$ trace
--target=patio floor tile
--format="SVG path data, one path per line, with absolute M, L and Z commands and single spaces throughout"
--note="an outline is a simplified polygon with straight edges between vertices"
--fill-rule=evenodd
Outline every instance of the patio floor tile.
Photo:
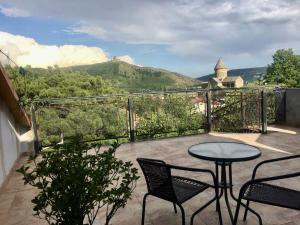
M 263 160 L 293 154 L 300 154 L 300 129 L 280 126 L 282 127 L 276 127 L 266 135 L 256 134 L 231 134 L 214 133 L 183 137 L 131 143 L 121 145 L 117 152 L 117 157 L 125 160 L 129 160 L 133 161 L 135 166 L 139 168 L 135 158 L 140 157 L 145 157 L 161 159 L 171 164 L 191 167 L 206 168 L 214 170 L 214 163 L 194 158 L 188 155 L 187 150 L 189 146 L 200 142 L 225 140 L 226 141 L 238 141 L 243 142 L 257 146 L 262 150 L 262 156 L 258 159 L 246 162 L 233 164 L 234 192 L 237 196 L 240 186 L 250 178 L 254 165 Z M 31 200 L 36 191 L 28 186 L 24 186 L 20 175 L 15 172 L 13 172 L 6 186 L 2 188 L 0 195 L 0 224 L 13 225 L 48 224 L 43 221 L 32 216 L 32 207 Z M 141 220 L 142 200 L 143 196 L 146 192 L 146 185 L 141 171 L 139 170 L 140 179 L 132 197 L 125 208 L 120 209 L 110 223 L 116 225 L 139 225 Z M 146 219 L 146 225 L 177 225 L 181 224 L 181 216 L 180 211 L 175 215 L 172 204 L 154 197 L 149 197 L 147 202 Z M 298 211 L 269 206 L 254 203 L 251 205 L 262 217 L 264 225 L 300 225 L 300 212 Z M 299 160 L 291 160 L 293 161 L 267 165 L 258 172 L 258 176 L 266 176 L 282 174 L 294 171 L 300 171 L 300 165 Z M 192 213 L 200 207 L 202 203 L 208 200 L 213 195 L 213 191 L 206 191 L 187 202 L 183 205 L 186 212 L 186 224 L 189 224 Z M 218 225 L 218 216 L 215 210 L 215 205 L 214 203 L 195 217 L 195 224 L 214 225 Z M 288 187 L 300 190 L 300 179 L 296 178 L 277 182 L 276 183 Z M 188 172 L 175 173 L 208 182 L 211 180 L 209 176 Z M 258 224 L 257 218 L 249 213 L 248 220 L 244 223 L 242 220 L 243 208 L 239 218 L 239 224 L 255 225 Z M 221 199 L 222 212 L 224 225 L 229 225 L 230 221 L 223 199 Z M 103 213 L 99 213 L 95 222 L 95 225 L 103 224 Z M 19 162 L 20 166 L 26 158 L 24 156 Z M 235 202 L 231 202 L 232 208 L 235 209 Z

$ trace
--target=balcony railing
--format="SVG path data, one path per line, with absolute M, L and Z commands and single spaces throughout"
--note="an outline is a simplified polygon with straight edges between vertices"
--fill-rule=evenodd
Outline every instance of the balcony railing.
M 35 117 L 34 124 L 36 128 L 36 142 L 38 139 L 42 147 L 56 144 L 71 136 L 78 134 L 82 135 L 86 141 L 100 140 L 106 143 L 116 140 L 122 142 L 197 134 L 206 133 L 210 131 L 225 132 L 266 132 L 266 117 L 272 115 L 269 111 L 274 110 L 271 103 L 267 113 L 266 94 L 262 89 L 248 88 L 241 89 L 202 90 L 202 89 L 171 92 L 164 92 L 144 93 L 89 97 L 76 97 L 52 98 L 35 100 L 32 104 L 32 116 Z

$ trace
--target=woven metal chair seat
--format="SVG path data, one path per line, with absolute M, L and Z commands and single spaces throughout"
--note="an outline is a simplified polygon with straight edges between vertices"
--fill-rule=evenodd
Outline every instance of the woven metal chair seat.
M 269 184 L 263 183 L 254 183 L 248 187 L 244 194 L 244 199 L 248 200 L 267 204 L 271 204 L 277 206 L 294 209 L 300 210 L 300 192 L 295 190 L 290 189 Z
M 179 203 L 182 203 L 188 200 L 194 196 L 205 190 L 209 187 L 209 185 L 205 183 L 191 179 L 178 176 L 172 176 L 172 186 L 177 199 Z M 170 198 L 170 186 L 168 185 L 162 185 L 153 191 L 153 195 L 168 200 L 174 200 Z
M 174 191 L 179 202 L 182 203 L 191 198 L 199 193 L 204 191 L 205 190 L 209 187 L 209 185 L 205 183 L 191 179 L 186 178 L 177 176 L 172 176 L 172 180 Z

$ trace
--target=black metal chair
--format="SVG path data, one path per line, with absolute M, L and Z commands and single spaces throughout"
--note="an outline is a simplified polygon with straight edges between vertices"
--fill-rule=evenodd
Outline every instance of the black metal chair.
M 240 205 L 245 206 L 245 211 L 243 219 L 245 221 L 247 217 L 248 210 L 258 215 L 259 220 L 259 224 L 262 225 L 262 220 L 259 215 L 249 208 L 250 201 L 271 205 L 291 209 L 300 210 L 300 191 L 278 186 L 264 182 L 286 179 L 300 176 L 300 172 L 295 172 L 287 174 L 276 176 L 267 177 L 261 178 L 256 179 L 256 173 L 259 167 L 265 164 L 280 161 L 289 160 L 293 159 L 300 158 L 300 155 L 294 155 L 290 156 L 272 159 L 263 161 L 257 164 L 253 170 L 252 179 L 244 184 L 241 188 L 240 191 L 234 221 L 234 225 L 236 225 L 238 220 Z M 246 200 L 248 202 L 246 204 L 242 203 L 242 200 Z
M 182 217 L 182 224 L 185 225 L 185 213 L 182 204 L 193 197 L 209 188 L 214 188 L 215 190 L 215 195 L 210 201 L 205 204 L 194 213 L 191 218 L 191 225 L 193 224 L 194 216 L 216 200 L 217 208 L 220 224 L 222 225 L 222 221 L 220 208 L 218 196 L 218 191 L 215 187 L 217 181 L 215 176 L 213 172 L 209 170 L 205 169 L 188 168 L 166 164 L 164 161 L 152 159 L 138 158 L 137 160 L 144 174 L 147 185 L 148 191 L 144 196 L 143 201 L 142 220 L 141 224 L 144 225 L 146 202 L 147 196 L 151 195 L 167 201 L 172 202 L 174 207 L 175 213 L 177 213 L 176 205 L 178 205 L 181 211 Z M 171 176 L 171 169 L 207 173 L 211 175 L 213 181 L 213 185 L 192 179 L 178 176 Z

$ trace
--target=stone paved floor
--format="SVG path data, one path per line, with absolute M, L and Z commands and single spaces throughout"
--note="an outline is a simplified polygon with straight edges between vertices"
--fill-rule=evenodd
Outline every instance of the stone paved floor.
M 226 134 L 214 133 L 201 135 L 141 142 L 125 144 L 119 148 L 117 156 L 125 160 L 132 160 L 138 166 L 135 160 L 138 157 L 150 157 L 164 160 L 169 163 L 184 166 L 213 169 L 213 163 L 191 157 L 187 154 L 187 150 L 190 145 L 202 142 L 209 141 L 231 140 L 244 142 L 260 147 L 262 151 L 262 157 L 256 160 L 240 163 L 233 163 L 234 192 L 237 194 L 241 184 L 249 179 L 253 168 L 255 164 L 262 160 L 293 154 L 300 153 L 300 129 L 285 127 L 272 128 L 268 135 L 254 134 Z M 46 224 L 46 223 L 32 216 L 32 206 L 30 201 L 36 191 L 28 186 L 23 185 L 20 174 L 13 172 L 8 182 L 2 189 L 0 196 L 0 225 L 19 225 Z M 153 197 L 149 197 L 147 202 L 146 225 L 162 225 L 181 224 L 181 218 L 180 213 L 174 214 L 172 204 Z M 146 186 L 143 176 L 138 182 L 133 197 L 124 209 L 120 209 L 112 220 L 111 224 L 118 225 L 136 225 L 140 224 L 142 203 L 142 198 L 146 191 Z M 300 225 L 300 211 L 279 208 L 253 203 L 252 206 L 262 216 L 264 225 Z M 294 160 L 288 163 L 279 163 L 265 167 L 259 172 L 259 176 L 280 174 L 287 173 L 291 171 L 300 171 L 300 163 Z M 213 192 L 207 191 L 195 197 L 184 204 L 186 215 L 187 224 L 189 224 L 191 214 L 205 201 L 212 196 Z M 218 218 L 213 204 L 197 216 L 194 224 L 218 225 Z M 282 185 L 300 190 L 300 178 L 278 182 Z M 179 175 L 184 175 L 205 181 L 209 181 L 209 177 L 193 173 L 184 173 Z M 223 219 L 224 224 L 230 225 L 228 214 L 224 206 L 224 201 L 221 200 Z M 250 214 L 246 223 L 240 219 L 238 224 L 257 224 L 256 218 Z M 101 218 L 101 212 L 97 218 L 95 224 L 103 224 Z M 19 162 L 19 166 L 25 160 L 25 156 Z M 235 203 L 231 202 L 234 210 Z

